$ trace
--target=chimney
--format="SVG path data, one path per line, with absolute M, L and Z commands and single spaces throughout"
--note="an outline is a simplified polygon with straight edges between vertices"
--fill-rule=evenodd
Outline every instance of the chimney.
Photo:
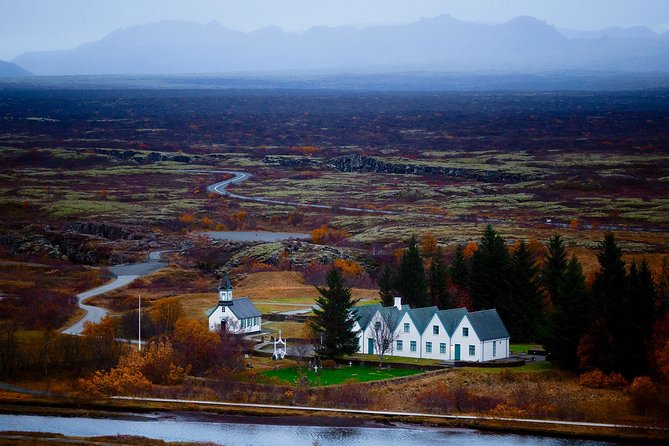
M 402 298 L 400 297 L 394 297 L 394 307 L 395 307 L 399 310 L 403 309 L 402 308 Z

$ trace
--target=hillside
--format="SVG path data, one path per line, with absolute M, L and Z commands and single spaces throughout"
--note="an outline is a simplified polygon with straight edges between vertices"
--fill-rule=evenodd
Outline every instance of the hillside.
M 10 62 L 0 61 L 0 77 L 22 77 L 29 76 L 33 73 L 31 73 L 18 65 Z

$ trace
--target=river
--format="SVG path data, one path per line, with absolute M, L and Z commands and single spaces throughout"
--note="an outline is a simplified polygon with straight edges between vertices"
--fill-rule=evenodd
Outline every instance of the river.
M 209 442 L 229 446 L 291 446 L 295 445 L 348 446 L 386 446 L 395 444 L 405 446 L 434 446 L 438 445 L 477 446 L 486 445 L 497 446 L 608 446 L 616 443 L 596 441 L 481 432 L 469 429 L 437 428 L 411 426 L 381 427 L 329 427 L 236 423 L 216 415 L 156 413 L 147 415 L 129 414 L 122 418 L 99 418 L 20 415 L 0 414 L 0 431 L 47 432 L 83 437 L 125 435 L 141 436 L 168 441 Z

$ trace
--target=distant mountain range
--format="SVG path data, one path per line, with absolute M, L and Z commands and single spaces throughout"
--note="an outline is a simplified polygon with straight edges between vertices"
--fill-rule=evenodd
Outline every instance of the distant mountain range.
M 396 71 L 417 70 L 451 72 L 533 73 L 560 70 L 596 70 L 620 72 L 669 72 L 669 33 L 657 34 L 644 27 L 614 28 L 595 32 L 561 31 L 543 21 L 530 17 L 519 17 L 505 24 L 489 25 L 466 23 L 444 15 L 405 25 L 379 26 L 359 30 L 351 27 L 317 27 L 300 34 L 285 32 L 277 27 L 267 27 L 248 33 L 230 30 L 215 22 L 203 25 L 197 23 L 166 21 L 117 30 L 98 41 L 82 45 L 72 50 L 23 53 L 12 61 L 38 75 L 87 74 L 157 74 L 222 73 L 281 70 Z
M 0 61 L 0 77 L 17 77 L 30 76 L 31 74 L 30 72 L 24 69 L 16 64 L 4 61 Z

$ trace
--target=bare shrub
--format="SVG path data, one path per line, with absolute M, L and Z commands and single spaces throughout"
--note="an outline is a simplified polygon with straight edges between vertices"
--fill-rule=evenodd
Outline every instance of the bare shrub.
M 657 387 L 653 381 L 647 376 L 635 377 L 627 390 L 629 396 L 632 403 L 637 411 L 644 415 L 650 412 L 650 410 L 656 407 L 657 403 Z
M 337 368 L 337 365 L 335 361 L 331 359 L 327 359 L 323 361 L 322 362 L 322 368 L 326 370 L 333 370 Z
M 359 386 L 352 382 L 346 382 L 344 384 L 327 389 L 322 400 L 334 407 L 343 407 L 364 408 L 369 406 L 372 402 L 372 398 L 368 391 L 366 391 Z

